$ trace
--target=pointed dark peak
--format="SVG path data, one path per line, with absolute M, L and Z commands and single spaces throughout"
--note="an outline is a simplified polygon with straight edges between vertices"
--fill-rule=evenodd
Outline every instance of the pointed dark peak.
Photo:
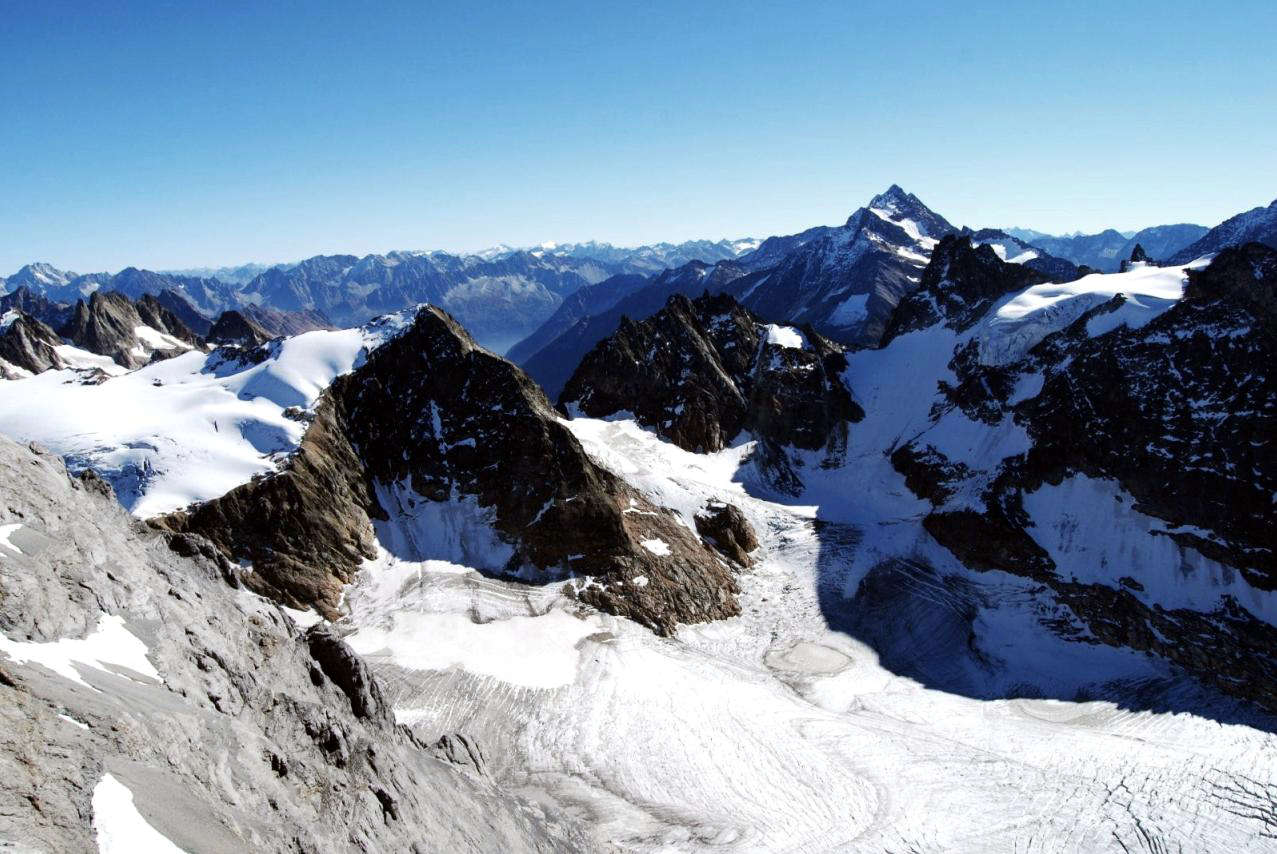
M 229 310 L 222 313 L 213 324 L 207 335 L 208 342 L 220 345 L 232 345 L 247 349 L 257 347 L 267 342 L 272 337 L 269 333 L 240 310 Z
M 853 228 L 867 222 L 864 218 L 865 211 L 878 218 L 898 225 L 909 222 L 925 237 L 936 239 L 957 230 L 948 221 L 931 209 L 915 195 L 907 192 L 898 185 L 894 184 L 884 192 L 873 197 L 867 206 L 854 212 L 846 225 Z
M 975 323 L 998 298 L 1050 280 L 1047 276 L 1027 266 L 1004 262 L 988 244 L 973 245 L 970 235 L 947 235 L 937 244 L 923 273 L 919 289 L 901 301 L 893 313 L 883 337 L 884 345 L 898 335 L 932 326 L 938 323 L 960 331 Z
M 688 451 L 702 453 L 722 450 L 744 429 L 766 444 L 769 470 L 784 471 L 777 484 L 787 489 L 800 482 L 778 449 L 790 446 L 838 454 L 845 441 L 847 424 L 863 417 L 839 376 L 846 367 L 844 348 L 818 335 L 809 324 L 799 330 L 766 324 L 728 294 L 703 293 L 700 297 L 672 296 L 662 310 L 641 322 L 625 325 L 598 344 L 581 362 L 560 396 L 560 408 L 591 417 L 605 417 L 626 410 L 641 424 Z
M 1148 262 L 1151 260 L 1141 244 L 1137 243 L 1136 244 L 1128 260 L 1131 262 Z
M 494 573 L 518 570 L 526 580 L 542 569 L 548 581 L 567 570 L 595 579 L 577 590 L 581 599 L 602 609 L 630 617 L 664 634 L 680 623 L 722 618 L 738 613 L 732 572 L 668 511 L 654 505 L 615 476 L 595 464 L 552 409 L 539 387 L 514 364 L 480 347 L 446 311 L 426 305 L 403 332 L 371 353 L 363 364 L 329 386 L 298 452 L 280 474 L 246 484 L 221 498 L 163 520 L 169 528 L 205 534 L 231 557 L 251 560 L 255 570 L 248 582 L 288 603 L 316 606 L 323 614 L 336 616 L 343 586 L 373 549 L 372 518 L 393 526 L 421 511 L 421 504 L 473 498 L 490 516 L 494 532 L 511 550 L 494 552 L 479 568 Z M 666 543 L 670 551 L 659 556 L 641 544 L 655 538 Z M 413 560 L 429 557 L 412 545 Z M 646 586 L 630 583 L 639 575 L 648 579 Z
M 873 197 L 867 207 L 874 208 L 889 209 L 908 206 L 921 205 L 920 201 L 914 196 L 906 191 L 898 185 L 893 183 L 887 190 Z
M 1240 246 L 1224 248 L 1205 269 L 1190 272 L 1183 298 L 1185 302 L 1217 299 L 1226 300 L 1245 306 L 1270 329 L 1277 327 L 1277 249 L 1258 242 L 1251 242 Z

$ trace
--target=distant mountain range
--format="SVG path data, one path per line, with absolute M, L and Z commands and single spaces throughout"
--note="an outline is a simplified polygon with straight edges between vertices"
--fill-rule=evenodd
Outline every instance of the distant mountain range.
M 1110 229 L 1094 234 L 1051 235 L 1029 229 L 1007 228 L 1005 233 L 1060 258 L 1104 272 L 1117 272 L 1122 261 L 1130 257 L 1136 245 L 1142 246 L 1151 258 L 1157 260 L 1168 259 L 1177 252 L 1205 235 L 1209 229 L 1196 224 L 1174 224 L 1156 226 L 1138 231 L 1125 233 Z
M 315 256 L 293 264 L 251 264 L 158 272 L 129 267 L 117 273 L 80 274 L 33 262 L 0 282 L 0 294 L 25 289 L 24 299 L 46 300 L 42 315 L 60 323 L 78 301 L 99 290 L 118 291 L 131 299 L 168 292 L 170 304 L 194 310 L 181 315 L 191 329 L 206 330 L 224 310 L 249 308 L 303 315 L 309 325 L 350 326 L 424 302 L 441 306 L 464 324 L 480 343 L 527 366 L 554 393 L 586 351 L 614 329 L 621 313 L 654 312 L 674 292 L 696 297 L 707 281 L 763 317 L 811 325 L 822 334 L 851 347 L 876 344 L 896 303 L 915 288 L 935 242 L 950 233 L 970 236 L 974 244 L 988 244 L 1004 260 L 1024 264 L 1058 281 L 1076 278 L 1080 267 L 1114 273 L 1139 245 L 1152 260 L 1183 263 L 1186 254 L 1209 254 L 1247 239 L 1273 240 L 1274 207 L 1254 209 L 1210 230 L 1194 224 L 1159 225 L 1128 234 L 1109 229 L 1098 234 L 1051 235 L 1028 229 L 960 229 L 896 185 L 855 211 L 842 226 L 817 226 L 795 234 L 758 239 L 670 242 L 627 248 L 596 241 L 517 248 L 503 245 L 465 255 L 438 251 Z
M 278 311 L 311 313 L 342 326 L 356 325 L 378 315 L 427 302 L 441 306 L 463 322 L 485 346 L 501 352 L 545 322 L 568 296 L 587 286 L 616 275 L 648 275 L 697 260 L 716 262 L 756 249 L 760 241 L 747 239 L 732 241 L 694 241 L 625 248 L 599 243 L 551 245 L 530 249 L 499 247 L 476 254 L 458 255 L 441 252 L 392 252 L 385 255 L 319 255 L 291 265 L 246 265 L 172 272 L 154 272 L 130 267 L 118 273 L 77 274 L 46 263 L 31 263 L 0 283 L 0 293 L 26 288 L 33 295 L 67 307 L 99 290 L 119 291 L 132 299 L 169 290 L 191 304 L 210 321 L 226 310 L 252 306 Z

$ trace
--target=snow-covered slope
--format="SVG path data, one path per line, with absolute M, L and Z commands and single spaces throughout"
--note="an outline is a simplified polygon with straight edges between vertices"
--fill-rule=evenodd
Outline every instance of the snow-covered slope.
M 0 384 L 0 432 L 21 441 L 36 441 L 65 457 L 73 470 L 92 468 L 111 482 L 124 505 L 137 516 L 152 516 L 220 495 L 257 474 L 273 470 L 277 461 L 296 447 L 305 429 L 304 413 L 335 377 L 357 366 L 367 353 L 401 328 L 407 318 L 388 316 L 358 329 L 311 332 L 274 343 L 261 357 L 238 351 L 193 352 L 128 372 L 109 360 L 68 346 L 57 348 L 68 368 Z M 84 378 L 78 370 L 99 368 L 115 375 L 101 382 Z
M 878 451 L 870 452 L 847 469 L 813 476 L 816 484 L 794 504 L 770 501 L 748 462 L 751 442 L 708 455 L 687 453 L 629 422 L 574 419 L 569 425 L 594 457 L 660 502 L 690 514 L 712 496 L 738 504 L 764 539 L 760 562 L 742 577 L 742 616 L 681 631 L 674 641 L 661 641 L 624 620 L 573 612 L 556 585 L 536 589 L 494 580 L 455 564 L 399 562 L 387 554 L 369 563 L 349 593 L 351 642 L 389 681 L 397 718 L 425 738 L 461 730 L 482 746 L 490 773 L 521 792 L 588 820 L 598 841 L 629 850 L 754 851 L 1008 850 L 1027 845 L 1117 851 L 1146 842 L 1175 849 L 1247 844 L 1264 831 L 1265 786 L 1273 786 L 1277 739 L 1263 731 L 1199 717 L 1133 710 L 1108 700 L 1065 701 L 1032 697 L 1122 696 L 1122 686 L 1149 685 L 1230 707 L 1137 654 L 1064 642 L 1036 621 L 1033 585 L 962 571 L 918 526 L 919 503 Z M 968 697 L 931 688 L 892 669 L 867 637 L 831 624 L 828 601 L 865 585 L 891 580 L 900 590 L 886 603 L 865 597 L 856 603 L 883 634 L 895 632 L 892 664 L 915 672 L 923 664 L 968 676 Z M 884 553 L 930 559 L 963 581 L 902 565 L 874 570 Z M 1227 792 L 1236 792 L 1247 808 L 1233 810 Z M 959 621 L 972 608 L 981 615 L 974 624 Z M 411 639 L 430 637 L 426 653 Z

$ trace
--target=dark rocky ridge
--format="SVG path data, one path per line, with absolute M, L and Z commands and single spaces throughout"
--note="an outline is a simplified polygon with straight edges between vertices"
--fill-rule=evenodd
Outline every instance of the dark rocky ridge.
M 31 316 L 55 330 L 61 327 L 69 317 L 71 310 L 70 306 L 50 300 L 23 284 L 9 293 L 0 295 L 0 316 L 13 309 Z
M 1277 199 L 1266 207 L 1258 207 L 1231 217 L 1213 228 L 1199 239 L 1175 253 L 1166 262 L 1170 264 L 1184 264 L 1204 256 L 1218 253 L 1226 248 L 1239 246 L 1251 242 L 1261 243 L 1271 248 L 1277 248 Z
M 63 367 L 63 362 L 55 350 L 62 342 L 50 327 L 23 312 L 0 335 L 0 359 L 17 368 L 34 373 Z
M 241 310 L 242 314 L 272 337 L 296 335 L 315 330 L 329 330 L 335 328 L 324 314 L 318 310 L 284 311 L 257 305 L 246 305 Z
M 180 293 L 169 288 L 164 288 L 159 293 L 154 295 L 155 302 L 172 313 L 179 320 L 193 333 L 197 336 L 202 337 L 206 336 L 213 322 L 189 300 Z
M 845 445 L 847 425 L 864 417 L 840 377 L 847 364 L 843 348 L 823 338 L 808 326 L 800 332 L 804 347 L 789 347 L 768 341 L 768 327 L 726 294 L 700 296 L 695 301 L 677 293 L 660 312 L 639 323 L 624 319 L 616 332 L 590 352 L 570 379 L 560 399 L 560 407 L 592 417 L 603 417 L 630 410 L 639 422 L 680 447 L 693 452 L 715 452 L 725 447 L 743 430 L 750 430 L 762 443 L 777 449 L 786 445 L 836 456 Z
M 735 281 L 753 278 L 746 268 L 733 262 L 723 262 L 712 267 L 701 262 L 692 262 L 682 267 L 665 271 L 638 289 L 612 304 L 607 309 L 579 320 L 539 350 L 522 361 L 521 365 L 541 386 L 551 398 L 557 399 L 580 362 L 598 343 L 614 333 L 624 318 L 643 319 L 659 311 L 674 293 L 692 297 L 708 291 L 712 293 L 722 291 Z
M 248 317 L 245 312 L 238 310 L 229 310 L 222 313 L 210 328 L 207 338 L 212 343 L 220 345 L 232 345 L 244 348 L 258 347 L 275 337 L 259 324 Z
M 489 515 L 496 534 L 514 550 L 505 566 L 486 567 L 492 571 L 570 571 L 591 578 L 578 594 L 583 601 L 632 618 L 660 632 L 672 632 L 677 623 L 716 619 L 737 614 L 736 583 L 730 566 L 696 538 L 670 511 L 655 506 L 617 477 L 593 464 L 536 385 L 512 364 L 479 347 L 448 314 L 426 306 L 406 332 L 374 351 L 366 363 L 330 386 L 299 451 L 281 473 L 249 483 L 220 498 L 159 520 L 160 527 L 206 535 L 227 555 L 254 564 L 247 583 L 288 603 L 334 614 L 341 588 L 371 553 L 374 519 L 393 520 L 411 516 L 416 503 L 472 499 Z M 641 543 L 662 540 L 669 554 L 658 554 Z M 647 585 L 629 583 L 643 575 Z
M 918 289 L 902 300 L 887 325 L 883 337 L 883 346 L 901 334 L 929 327 L 938 323 L 957 331 L 964 331 L 980 319 L 996 300 L 1004 296 L 1050 280 L 1046 275 L 1027 266 L 1003 262 L 989 245 L 973 246 L 971 237 L 950 235 L 942 239 L 933 250 L 931 261 L 923 273 Z
M 1056 257 L 999 229 L 982 229 L 974 231 L 964 227 L 958 234 L 962 236 L 969 236 L 973 243 L 998 242 L 1004 245 L 1009 245 L 1021 251 L 1033 251 L 1036 256 L 1021 264 L 1042 274 L 1049 280 L 1059 282 L 1072 281 L 1080 276 L 1080 268 L 1070 260 Z
M 176 349 L 151 351 L 140 342 L 135 331 L 138 326 L 145 325 L 195 347 L 202 344 L 202 340 L 174 314 L 150 294 L 145 294 L 135 302 L 122 293 L 111 291 L 97 291 L 92 294 L 87 303 L 80 299 L 59 334 L 79 348 L 108 357 L 125 368 L 142 367 L 154 358 L 181 352 Z
M 928 445 L 911 442 L 894 450 L 892 461 L 912 491 L 936 505 L 923 524 L 930 534 L 970 568 L 1002 570 L 1032 578 L 1049 586 L 1100 642 L 1129 646 L 1162 656 L 1221 689 L 1277 710 L 1277 631 L 1228 600 L 1212 612 L 1161 609 L 1143 603 L 1128 589 L 1062 579 L 1050 555 L 1035 541 L 1022 496 L 1076 474 L 1115 481 L 1136 500 L 1135 510 L 1168 522 L 1168 538 L 1236 569 L 1252 587 L 1277 590 L 1277 564 L 1273 553 L 1271 497 L 1277 489 L 1277 472 L 1269 437 L 1277 434 L 1277 390 L 1270 373 L 1277 354 L 1277 251 L 1252 244 L 1222 252 L 1208 268 L 1191 275 L 1182 300 L 1137 330 L 1123 326 L 1092 338 L 1087 331 L 1088 322 L 1122 306 L 1120 294 L 1039 343 L 1018 364 L 982 367 L 969 351 L 959 351 L 951 365 L 961 382 L 946 390 L 947 405 L 960 407 L 970 418 L 994 425 L 1009 416 L 1025 427 L 1033 442 L 1030 452 L 1007 460 L 984 480 Z M 955 245 L 932 261 L 961 292 L 992 294 L 989 284 L 1017 275 L 990 262 L 953 266 L 949 254 L 972 251 Z M 980 508 L 946 507 L 946 500 L 965 482 L 983 483 Z M 1040 393 L 1015 405 L 1008 402 L 1017 377 L 1030 373 L 1044 375 Z M 924 313 L 915 305 L 901 306 L 915 320 Z M 973 280 L 967 284 L 954 274 L 965 269 Z

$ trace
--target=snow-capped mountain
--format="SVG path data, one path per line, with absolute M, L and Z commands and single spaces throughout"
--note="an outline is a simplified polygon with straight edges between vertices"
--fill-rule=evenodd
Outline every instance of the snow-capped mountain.
M 811 324 L 815 330 L 843 343 L 864 345 L 876 342 L 893 307 L 902 295 L 914 289 L 937 238 L 956 230 L 911 194 L 894 185 L 851 215 L 843 227 L 817 227 L 789 237 L 770 238 L 736 260 L 711 265 L 696 263 L 668 271 L 591 317 L 579 318 L 569 327 L 560 319 L 516 345 L 511 352 L 552 397 L 557 395 L 579 361 L 596 343 L 614 332 L 623 315 L 639 321 L 659 310 L 674 292 L 694 298 L 704 291 L 731 293 L 744 307 L 769 320 L 794 324 Z
M 1257 242 L 1277 248 L 1277 199 L 1268 206 L 1258 207 L 1230 218 L 1209 231 L 1199 239 L 1175 253 L 1167 260 L 1171 263 L 1186 263 L 1196 258 L 1213 255 L 1230 246 L 1238 246 L 1248 242 Z
M 481 346 L 441 307 L 406 310 L 356 327 L 271 337 L 245 311 L 217 318 L 227 343 L 135 367 L 95 365 L 16 305 L 0 321 L 0 345 L 59 357 L 44 370 L 0 383 L 0 434 L 49 449 L 41 453 L 0 438 L 0 697 L 16 723 L 0 736 L 0 758 L 19 755 L 30 732 L 53 748 L 0 780 L 0 838 L 58 850 L 91 847 L 93 830 L 121 817 L 143 823 L 161 843 L 235 850 L 399 849 L 415 842 L 460 850 L 811 851 L 956 850 L 1263 850 L 1277 784 L 1277 603 L 1271 539 L 1277 250 L 1252 242 L 1174 266 L 1127 258 L 1124 272 L 1056 275 L 1033 262 L 1061 262 L 1001 231 L 955 230 L 897 187 L 837 226 L 770 243 L 780 260 L 696 262 L 580 299 L 597 307 L 543 347 L 569 366 L 557 411 L 528 374 Z M 867 347 L 833 340 L 819 328 L 866 269 L 875 291 L 907 280 Z M 749 301 L 779 271 L 797 272 L 783 316 L 825 306 L 803 323 L 765 315 Z M 313 263 L 280 292 L 311 296 L 364 262 L 352 257 Z M 352 275 L 381 286 L 394 279 L 383 257 Z
M 802 244 L 759 278 L 736 292 L 741 303 L 765 318 L 793 323 L 810 323 L 819 332 L 846 343 L 869 344 L 877 341 L 887 318 L 901 296 L 913 290 L 937 240 L 956 229 L 911 194 L 894 185 L 884 193 L 874 197 L 867 206 L 852 213 L 844 226 Z
M 546 244 L 529 251 L 566 258 L 588 259 L 614 266 L 628 273 L 657 273 L 695 261 L 711 264 L 719 261 L 735 259 L 758 248 L 760 241 L 752 238 L 733 240 L 693 240 L 675 244 L 666 242 L 634 247 L 617 247 L 605 242 L 590 241 L 582 243 Z

